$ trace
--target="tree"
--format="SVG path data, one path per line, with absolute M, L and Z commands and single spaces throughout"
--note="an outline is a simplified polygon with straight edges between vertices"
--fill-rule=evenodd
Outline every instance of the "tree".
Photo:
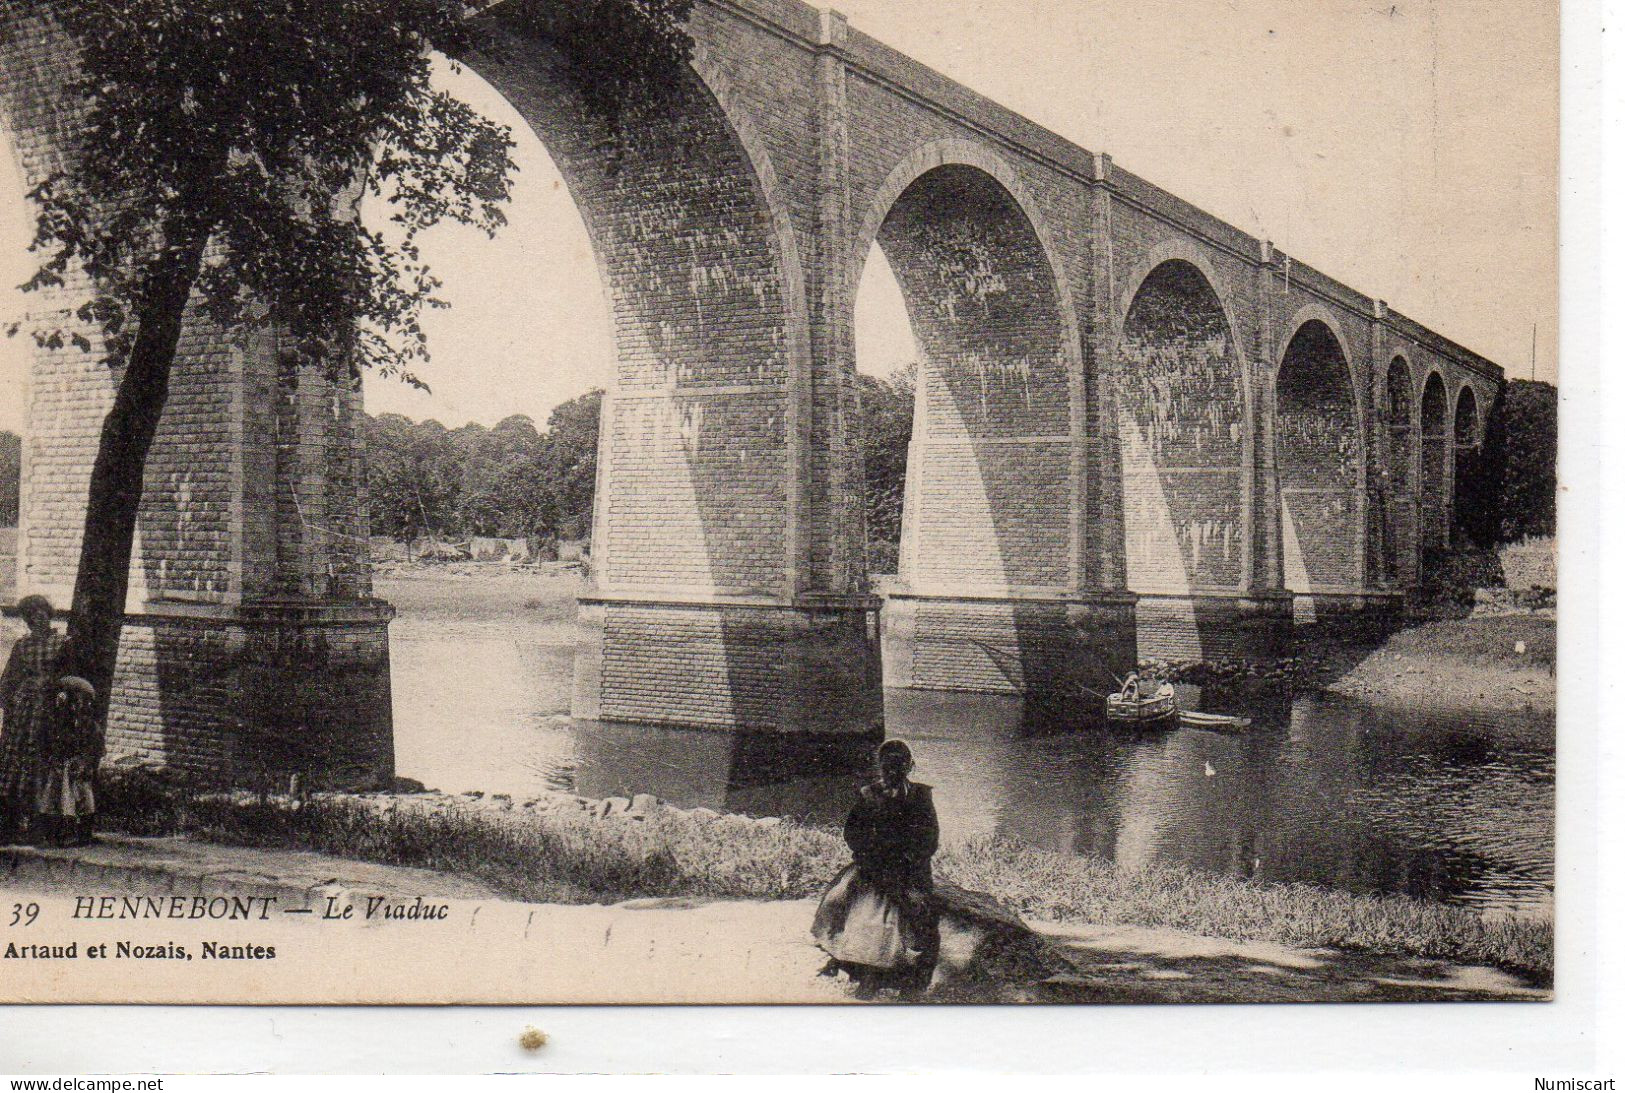
M 917 369 L 912 364 L 884 379 L 859 374 L 860 431 L 865 462 L 865 496 L 869 562 L 872 572 L 895 572 L 898 561 L 909 443 L 912 437 L 916 376 Z
M 165 407 L 183 321 L 189 310 L 228 332 L 270 323 L 296 363 L 354 380 L 368 366 L 412 381 L 411 364 L 427 355 L 419 317 L 438 284 L 414 246 L 417 233 L 446 219 L 494 233 L 510 187 L 509 133 L 429 83 L 431 51 L 457 56 L 475 42 L 462 0 L 16 0 L 36 7 L 74 40 L 78 51 L 77 93 L 87 109 L 65 164 L 30 192 L 39 209 L 35 243 L 49 257 L 25 288 L 58 290 L 82 272 L 94 288 L 75 316 L 97 332 L 96 344 L 80 328 L 35 330 L 41 344 L 100 350 L 118 381 L 93 464 L 65 666 L 95 683 L 105 711 L 117 650 L 146 460 Z M 665 59 L 685 38 L 668 17 L 687 15 L 687 0 L 589 0 L 578 5 L 527 1 L 522 6 L 543 33 L 548 10 L 562 9 L 559 25 L 590 40 L 619 30 L 629 50 L 594 63 L 610 76 L 637 68 L 641 51 Z M 388 197 L 405 239 L 392 243 L 361 225 L 353 204 L 367 190 Z
M 543 508 L 534 514 L 533 532 L 560 538 L 576 538 L 591 534 L 595 493 L 603 390 L 596 389 L 554 408 L 549 417 L 538 469 L 540 482 L 544 485 Z
M 1544 382 L 1509 380 L 1488 421 L 1493 435 L 1498 432 L 1504 449 L 1500 491 L 1500 540 L 1507 543 L 1531 536 L 1549 536 L 1556 533 L 1558 389 Z
M 371 532 L 410 542 L 425 533 L 439 533 L 449 530 L 459 498 L 463 472 L 445 427 L 432 420 L 419 424 L 395 413 L 367 419 L 367 487 Z

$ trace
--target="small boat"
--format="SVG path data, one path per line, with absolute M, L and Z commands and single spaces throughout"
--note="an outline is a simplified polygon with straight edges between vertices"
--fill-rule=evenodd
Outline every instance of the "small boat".
M 1108 721 L 1147 725 L 1168 721 L 1179 715 L 1173 685 L 1164 683 L 1152 695 L 1129 698 L 1120 693 L 1107 696 L 1106 710 Z
M 1246 717 L 1181 710 L 1177 713 L 1180 726 L 1220 732 L 1245 730 L 1251 726 L 1251 719 Z

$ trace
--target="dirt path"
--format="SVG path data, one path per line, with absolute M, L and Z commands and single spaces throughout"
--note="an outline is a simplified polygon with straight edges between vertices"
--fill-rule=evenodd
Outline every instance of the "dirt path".
M 767 1003 L 841 1003 L 855 1001 L 846 983 L 817 975 L 825 959 L 807 936 L 814 901 L 641 900 L 609 906 L 526 904 L 502 900 L 483 885 L 429 871 L 366 864 L 309 853 L 221 847 L 178 839 L 109 838 L 84 851 L 0 849 L 0 886 L 8 902 L 36 897 L 45 908 L 33 942 L 91 945 L 109 939 L 197 948 L 204 941 L 277 947 L 278 959 L 245 964 L 207 960 L 126 965 L 114 979 L 97 960 L 9 961 L 6 995 L 64 1001 L 356 1002 Z M 1436 962 L 1229 941 L 1155 929 L 1044 924 L 1007 933 L 945 919 L 943 959 L 929 999 L 948 1002 L 1356 1001 L 1546 998 L 1503 972 Z M 227 894 L 270 899 L 273 912 L 257 922 L 85 921 L 73 918 L 76 900 L 138 894 L 181 903 Z M 322 918 L 328 908 L 365 907 L 368 895 L 392 905 L 445 904 L 445 917 L 433 923 Z

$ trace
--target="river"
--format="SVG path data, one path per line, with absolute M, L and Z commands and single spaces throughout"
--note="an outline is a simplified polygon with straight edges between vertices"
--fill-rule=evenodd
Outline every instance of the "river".
M 1137 733 L 1060 727 L 1030 714 L 1016 698 L 901 691 L 886 694 L 886 731 L 914 746 L 918 780 L 933 784 L 946 842 L 999 834 L 1057 851 L 1098 856 L 1131 865 L 1169 863 L 1268 881 L 1304 881 L 1355 892 L 1398 893 L 1501 913 L 1549 917 L 1552 911 L 1555 747 L 1550 719 L 1519 715 L 1480 720 L 1391 711 L 1321 694 L 1245 699 L 1189 689 L 1181 704 L 1251 715 L 1254 726 L 1243 735 L 1181 729 Z M 569 595 L 511 578 L 380 580 L 379 592 L 402 609 L 391 631 L 398 771 L 438 789 L 524 795 L 561 789 L 592 797 L 650 792 L 675 804 L 838 824 L 863 776 L 859 749 L 764 735 L 665 730 L 568 719 L 576 630 Z

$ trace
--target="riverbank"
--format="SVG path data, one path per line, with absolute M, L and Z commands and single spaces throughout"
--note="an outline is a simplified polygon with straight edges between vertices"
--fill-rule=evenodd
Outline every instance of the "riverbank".
M 559 793 L 523 800 L 423 793 L 286 797 L 190 792 L 137 770 L 110 778 L 104 798 L 108 828 L 136 835 L 179 835 L 223 845 L 311 851 L 367 862 L 428 869 L 484 884 L 511 900 L 601 905 L 636 899 L 739 899 L 776 901 L 814 898 L 848 858 L 838 833 L 822 827 L 666 806 L 652 798 L 589 800 Z M 1071 927 L 1164 929 L 1241 944 L 1262 943 L 1495 967 L 1521 976 L 1533 988 L 1550 987 L 1552 965 L 1551 922 L 1480 916 L 1464 909 L 1403 898 L 1351 894 L 1302 884 L 1262 884 L 1175 867 L 1128 869 L 1103 860 L 1056 854 L 1007 839 L 976 839 L 942 849 L 935 864 L 941 882 L 984 894 L 1031 923 Z
M 1528 613 L 1433 620 L 1399 630 L 1381 645 L 1342 670 L 1325 684 L 1327 690 L 1375 705 L 1401 706 L 1422 711 L 1444 711 L 1482 717 L 1520 712 L 1554 719 L 1556 710 L 1556 619 Z
M 1556 701 L 1556 621 L 1551 612 L 1524 610 L 1415 621 L 1386 636 L 1372 636 L 1356 630 L 1326 631 L 1311 629 L 1297 633 L 1287 655 L 1271 662 L 1208 661 L 1150 662 L 1141 665 L 1177 683 L 1293 694 L 1322 690 L 1360 700 L 1368 705 L 1474 718 L 1516 714 L 1553 719 Z

